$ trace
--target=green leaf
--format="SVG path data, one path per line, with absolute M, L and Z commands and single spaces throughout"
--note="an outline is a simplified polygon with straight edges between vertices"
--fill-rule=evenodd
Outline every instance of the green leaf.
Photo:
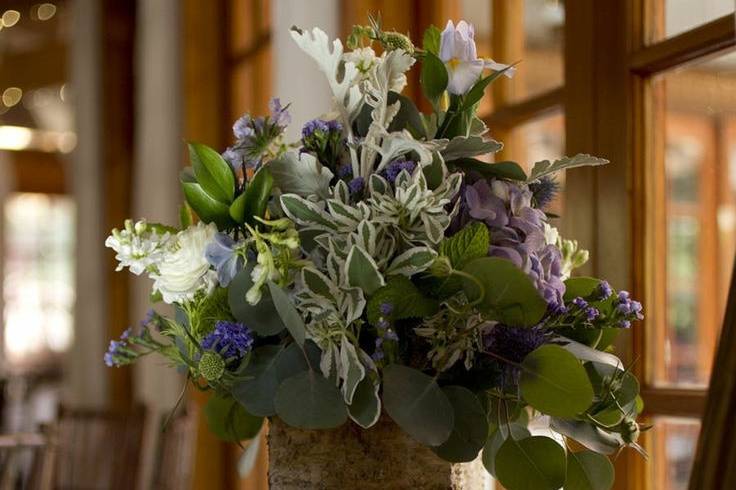
M 301 273 L 301 277 L 305 288 L 313 295 L 318 296 L 335 303 L 338 303 L 333 290 L 333 284 L 323 273 L 311 267 L 304 267 Z
M 273 179 L 267 167 L 264 167 L 259 170 L 247 186 L 243 194 L 244 198 L 244 220 L 252 225 L 256 223 L 255 217 L 263 218 L 270 198 L 273 185 Z
M 230 216 L 228 205 L 222 203 L 209 196 L 196 181 L 190 167 L 182 171 L 180 177 L 183 193 L 187 203 L 191 208 L 203 222 L 208 223 L 214 222 L 219 229 L 224 229 L 234 225 Z
M 453 163 L 457 160 L 497 152 L 503 148 L 503 144 L 491 139 L 486 139 L 480 136 L 456 136 L 450 140 L 445 148 L 440 152 L 447 163 Z
M 509 436 L 516 440 L 520 440 L 530 437 L 531 435 L 527 428 L 515 423 L 512 423 L 502 428 L 497 428 L 490 436 L 487 440 L 483 448 L 482 458 L 482 462 L 487 471 L 493 476 L 496 477 L 495 466 L 495 462 L 498 451 Z
M 182 230 L 187 228 L 192 225 L 192 219 L 191 210 L 185 201 L 180 207 L 179 212 L 180 227 Z
M 246 211 L 246 196 L 244 192 L 234 199 L 232 203 L 229 208 L 229 212 L 230 216 L 236 223 L 241 224 L 245 222 L 247 214 Z
M 466 388 L 459 386 L 447 386 L 442 389 L 453 407 L 454 417 L 454 426 L 449 438 L 442 445 L 432 450 L 439 456 L 447 461 L 455 463 L 473 461 L 483 447 L 488 437 L 488 426 L 486 414 L 476 395 Z
M 440 44 L 441 38 L 441 31 L 435 25 L 430 25 L 425 31 L 423 37 L 423 42 L 422 46 L 424 50 L 437 56 L 439 55 Z
M 445 238 L 440 244 L 439 249 L 439 254 L 449 258 L 450 262 L 455 269 L 461 269 L 471 260 L 487 256 L 490 242 L 490 237 L 488 229 L 486 225 L 480 222 L 472 222 L 457 233 L 449 238 Z
M 276 413 L 284 422 L 293 427 L 312 430 L 337 428 L 347 420 L 347 410 L 341 394 L 332 381 L 325 378 L 318 372 L 310 370 L 291 377 L 283 381 L 277 391 L 275 402 Z
M 592 386 L 585 369 L 575 356 L 558 345 L 548 344 L 538 348 L 526 356 L 522 364 L 522 369 L 519 385 L 522 396 L 532 407 L 545 414 L 557 417 L 571 419 L 586 411 L 592 403 L 594 394 Z
M 614 480 L 614 469 L 612 464 L 607 457 L 591 451 L 584 451 L 576 452 L 568 451 L 567 456 L 567 473 L 564 485 L 565 490 L 608 490 L 613 486 Z
M 498 451 L 495 462 L 496 475 L 501 484 L 509 490 L 557 490 L 565 483 L 566 467 L 566 458 L 564 449 L 551 438 L 540 436 L 534 436 L 517 441 L 512 438 L 507 438 Z
M 274 399 L 279 383 L 276 373 L 277 358 L 284 348 L 274 345 L 266 345 L 253 350 L 250 361 L 242 375 L 248 379 L 236 382 L 232 387 L 232 396 L 239 402 L 251 413 L 258 416 L 271 416 L 275 414 Z
M 313 341 L 309 340 L 305 342 L 303 349 L 294 342 L 290 343 L 278 356 L 275 367 L 277 380 L 279 384 L 286 379 L 306 371 L 318 369 L 321 356 L 321 350 Z
M 510 66 L 501 70 L 495 71 L 488 76 L 480 80 L 468 91 L 463 100 L 462 111 L 470 111 L 482 99 L 486 87 L 492 82 L 513 66 Z
M 285 327 L 284 323 L 276 310 L 269 291 L 263 290 L 261 300 L 255 305 L 249 304 L 245 299 L 246 292 L 253 286 L 251 275 L 254 264 L 250 264 L 237 274 L 228 286 L 228 300 L 232 314 L 239 322 L 245 324 L 259 336 L 269 336 L 279 334 Z
M 599 279 L 591 277 L 584 277 L 576 277 L 570 278 L 565 281 L 565 288 L 564 301 L 567 302 L 571 301 L 577 297 L 587 298 L 593 294 L 601 283 L 602 281 Z
M 607 433 L 596 427 L 589 422 L 581 421 L 559 419 L 552 417 L 550 422 L 550 426 L 553 430 L 574 440 L 589 449 L 598 453 L 605 454 L 615 454 L 624 443 L 618 434 Z
M 379 306 L 384 303 L 389 303 L 393 305 L 393 310 L 391 316 L 391 320 L 399 320 L 409 318 L 422 318 L 430 316 L 438 310 L 438 301 L 423 295 L 415 285 L 406 276 L 393 276 L 388 281 L 386 285 L 375 292 L 368 302 L 367 307 L 368 320 L 371 324 L 376 325 L 381 315 Z
M 433 159 L 431 164 L 423 167 L 422 170 L 427 183 L 427 187 L 432 190 L 434 190 L 441 186 L 447 174 L 444 160 L 439 152 L 433 152 Z
M 403 430 L 420 443 L 430 446 L 439 446 L 447 440 L 452 432 L 454 421 L 453 407 L 447 397 L 437 384 L 433 378 L 417 370 L 403 365 L 391 364 L 384 369 L 384 376 L 383 401 L 387 413 Z
M 295 341 L 298 345 L 303 346 L 305 340 L 306 332 L 304 322 L 301 316 L 293 304 L 291 300 L 285 291 L 273 282 L 269 281 L 268 286 L 275 308 L 284 324 Z
M 358 385 L 353 396 L 352 403 L 348 408 L 350 418 L 363 428 L 368 428 L 374 425 L 380 417 L 381 411 L 381 401 L 378 394 L 380 386 L 368 377 L 365 377 Z
M 391 91 L 388 96 L 388 105 L 391 105 L 398 101 L 400 102 L 400 107 L 398 112 L 391 122 L 388 129 L 389 133 L 406 129 L 417 139 L 422 139 L 427 138 L 426 130 L 420 113 L 413 101 L 407 97 Z
M 544 176 L 566 169 L 584 166 L 598 166 L 608 164 L 608 160 L 592 156 L 588 154 L 577 154 L 571 158 L 566 156 L 552 162 L 548 160 L 539 161 L 535 163 L 529 176 L 527 181 L 532 182 L 537 180 Z
M 197 143 L 189 143 L 189 149 L 190 159 L 196 180 L 207 194 L 214 199 L 222 203 L 230 205 L 234 197 L 235 185 L 235 178 L 232 170 L 230 166 L 222 157 L 218 152 L 204 145 Z
M 420 84 L 426 98 L 431 101 L 433 105 L 436 105 L 446 89 L 449 81 L 447 70 L 445 66 L 439 58 L 434 54 L 428 51 L 423 58 L 420 76 Z
M 615 400 L 611 400 L 610 405 L 601 407 L 601 403 L 596 404 L 596 411 L 590 414 L 595 420 L 607 426 L 613 426 L 619 424 L 625 416 L 636 416 L 636 406 L 640 388 L 637 378 L 629 372 L 623 370 L 620 363 L 618 367 L 590 361 L 585 367 L 595 392 L 603 394 L 610 392 L 610 380 L 615 377 L 617 381 L 617 389 L 613 392 Z
M 384 279 L 372 257 L 360 246 L 353 245 L 346 259 L 346 274 L 349 285 L 353 287 L 359 287 L 369 296 L 385 284 Z
M 216 435 L 219 439 L 230 442 L 235 442 L 250 439 L 256 436 L 259 432 L 263 422 L 263 418 L 249 414 L 236 400 L 215 395 L 212 394 L 204 408 L 204 414 L 211 432 Z
M 466 172 L 471 171 L 477 172 L 488 178 L 497 178 L 518 181 L 522 182 L 526 181 L 527 177 L 523 169 L 516 162 L 508 161 L 493 163 L 488 163 L 472 158 L 459 158 L 448 164 Z
M 468 298 L 472 301 L 480 298 L 479 309 L 504 324 L 514 326 L 531 326 L 538 323 L 547 310 L 547 305 L 528 276 L 511 262 L 505 259 L 494 257 L 484 257 L 468 262 L 462 271 L 474 277 L 477 281 L 463 278 L 463 287 Z M 482 296 L 476 281 L 482 285 L 485 292 Z

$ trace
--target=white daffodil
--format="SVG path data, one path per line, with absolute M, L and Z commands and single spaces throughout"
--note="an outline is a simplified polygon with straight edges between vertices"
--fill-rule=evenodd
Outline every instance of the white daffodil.
M 180 232 L 176 235 L 174 247 L 164 255 L 163 259 L 158 265 L 158 273 L 153 275 L 154 283 L 154 290 L 161 292 L 164 303 L 182 303 L 192 300 L 198 291 L 211 292 L 217 282 L 217 273 L 212 269 L 205 255 L 206 248 L 213 239 L 217 230 L 215 224 L 206 225 L 201 222 Z
M 451 94 L 460 95 L 467 93 L 470 89 L 481 77 L 483 70 L 487 68 L 498 71 L 508 68 L 508 65 L 497 63 L 492 60 L 486 60 L 477 57 L 476 45 L 474 39 L 474 26 L 461 20 L 456 26 L 449 20 L 443 33 L 442 31 L 439 57 L 446 67 L 448 72 L 449 80 L 447 89 Z M 514 68 L 510 68 L 504 74 L 510 78 L 514 75 Z

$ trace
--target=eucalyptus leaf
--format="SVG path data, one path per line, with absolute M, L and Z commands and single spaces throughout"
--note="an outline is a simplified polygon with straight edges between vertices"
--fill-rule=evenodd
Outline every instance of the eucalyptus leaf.
M 363 428 L 368 428 L 374 425 L 379 420 L 381 413 L 381 401 L 378 394 L 380 386 L 368 377 L 365 377 L 358 385 L 353 396 L 352 403 L 348 408 L 350 418 Z
M 276 413 L 284 422 L 293 427 L 312 430 L 337 428 L 347 420 L 347 410 L 341 394 L 332 381 L 323 377 L 320 372 L 311 371 L 302 372 L 283 381 L 277 391 L 275 401 Z
M 546 160 L 540 161 L 535 163 L 529 176 L 527 182 L 533 182 L 543 177 L 557 172 L 561 170 L 584 166 L 597 166 L 604 165 L 610 162 L 606 159 L 595 157 L 588 154 L 578 154 L 572 157 L 564 157 L 553 162 Z
M 558 343 L 566 350 L 574 355 L 579 359 L 608 365 L 614 368 L 623 370 L 624 369 L 622 361 L 617 357 L 615 355 L 592 348 L 586 345 L 564 337 L 560 337 Z
M 261 300 L 255 305 L 249 304 L 245 299 L 246 292 L 254 285 L 251 276 L 254 264 L 249 264 L 238 273 L 228 286 L 228 302 L 233 316 L 240 322 L 246 325 L 259 336 L 269 336 L 279 334 L 285 327 L 284 323 L 276 310 L 269 291 L 263 289 Z
M 437 384 L 433 378 L 415 369 L 400 364 L 391 364 L 384 369 L 384 383 L 383 400 L 386 412 L 403 430 L 420 443 L 430 446 L 438 446 L 444 443 L 449 437 L 454 426 L 454 415 L 453 408 L 447 397 Z
M 305 341 L 306 331 L 303 319 L 287 294 L 284 290 L 273 282 L 269 281 L 268 286 L 275 308 L 292 337 L 298 345 L 303 346 Z
M 205 145 L 197 143 L 189 143 L 189 150 L 190 159 L 196 180 L 205 192 L 214 199 L 229 206 L 233 199 L 235 188 L 235 178 L 231 167 L 222 157 L 219 153 Z
M 511 262 L 505 259 L 494 257 L 485 257 L 469 261 L 462 271 L 471 276 L 476 280 L 463 278 L 463 288 L 469 300 L 474 301 L 479 301 L 478 308 L 495 319 L 507 325 L 516 326 L 529 326 L 536 325 L 547 311 L 547 304 L 527 275 Z M 482 285 L 483 291 L 479 289 L 478 284 Z
M 495 462 L 498 451 L 505 441 L 510 437 L 516 440 L 520 440 L 532 436 L 527 428 L 518 424 L 512 423 L 506 426 L 505 430 L 498 428 L 491 433 L 484 445 L 482 455 L 482 462 L 487 471 L 493 476 L 496 477 L 495 468 Z
M 564 486 L 565 490 L 608 490 L 613 487 L 614 479 L 614 468 L 611 462 L 606 456 L 590 451 L 582 451 L 578 452 L 568 451 L 567 456 L 567 473 Z
M 263 422 L 263 418 L 249 414 L 235 399 L 227 398 L 212 394 L 204 408 L 204 414 L 209 428 L 219 439 L 230 442 L 235 442 L 250 439 L 256 436 L 259 432 Z
M 468 462 L 475 460 L 488 438 L 488 426 L 486 414 L 476 395 L 466 388 L 459 386 L 447 386 L 442 389 L 453 407 L 454 419 L 454 426 L 449 438 L 441 445 L 432 449 L 436 454 L 445 460 L 453 463 Z
M 312 155 L 308 153 L 299 154 L 293 151 L 289 151 L 268 163 L 266 167 L 274 179 L 274 185 L 280 189 L 283 194 L 293 193 L 304 197 L 314 195 L 324 198 L 329 197 L 329 185 L 334 175 L 328 168 L 324 166 Z
M 566 458 L 564 449 L 551 438 L 540 436 L 533 436 L 516 441 L 512 438 L 507 438 L 497 452 L 495 463 L 495 471 L 497 479 L 507 490 L 557 490 L 565 483 L 566 469 Z
M 258 416 L 271 416 L 275 414 L 274 399 L 279 383 L 276 370 L 278 356 L 284 348 L 274 345 L 265 345 L 253 350 L 250 361 L 243 373 L 244 380 L 236 381 L 232 387 L 232 396 L 245 407 L 248 412 Z
M 557 345 L 547 344 L 538 348 L 526 356 L 522 364 L 521 376 L 519 382 L 519 386 L 522 397 L 534 408 L 543 413 L 551 416 L 571 419 L 586 411 L 592 403 L 594 394 L 592 385 L 585 370 L 580 362 L 574 355 Z
M 598 453 L 605 454 L 613 454 L 618 451 L 623 444 L 622 440 L 618 434 L 605 432 L 589 423 L 584 421 L 567 420 L 551 417 L 550 424 L 551 429 L 574 440 L 583 446 Z
M 316 370 L 319 366 L 321 355 L 321 351 L 317 345 L 311 340 L 306 340 L 303 348 L 294 342 L 290 343 L 278 356 L 275 367 L 277 380 L 279 384 L 286 379 L 302 372 L 312 370 Z

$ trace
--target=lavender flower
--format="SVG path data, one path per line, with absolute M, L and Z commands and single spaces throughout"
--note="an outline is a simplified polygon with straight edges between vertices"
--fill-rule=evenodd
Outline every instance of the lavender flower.
M 254 340 L 252 333 L 247 327 L 240 323 L 225 321 L 218 321 L 215 325 L 214 331 L 209 334 L 201 341 L 201 345 L 204 350 L 213 351 L 218 353 L 228 361 L 236 361 L 242 359 L 252 348 Z
M 205 252 L 205 256 L 208 262 L 217 270 L 218 280 L 221 286 L 225 287 L 231 282 L 234 277 L 244 267 L 244 258 L 238 252 L 238 244 L 229 235 L 222 233 L 216 233 L 212 241 L 207 246 Z

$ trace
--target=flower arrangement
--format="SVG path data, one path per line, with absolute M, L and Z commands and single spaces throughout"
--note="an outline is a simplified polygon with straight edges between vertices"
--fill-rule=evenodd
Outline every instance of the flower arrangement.
M 180 228 L 129 220 L 106 240 L 122 267 L 153 279 L 152 301 L 175 305 L 173 318 L 151 311 L 140 328 L 111 343 L 104 362 L 117 367 L 157 351 L 199 388 L 215 392 L 205 410 L 213 432 L 229 441 L 257 436 L 264 417 L 278 417 L 291 427 L 329 430 L 351 421 L 368 430 L 384 411 L 401 429 L 449 462 L 468 462 L 482 454 L 483 465 L 507 488 L 608 488 L 614 481 L 609 457 L 628 445 L 640 451 L 636 418 L 643 408 L 636 378 L 610 350 L 617 333 L 643 317 L 641 305 L 600 279 L 570 276 L 589 256 L 574 241 L 561 238 L 545 210 L 559 189 L 554 173 L 579 166 L 607 164 L 606 160 L 583 154 L 534 164 L 529 175 L 515 162 L 485 163 L 477 158 L 498 151 L 503 145 L 486 137 L 487 129 L 476 113 L 485 88 L 500 76 L 512 76 L 514 68 L 477 57 L 473 28 L 464 21 L 425 31 L 421 49 L 403 34 L 383 30 L 379 21 L 354 28 L 346 43 L 330 41 L 321 30 L 292 29 L 291 37 L 325 74 L 335 102 L 329 113 L 304 125 L 300 142 L 286 142 L 283 132 L 291 117 L 276 98 L 267 117 L 244 116 L 234 124 L 235 143 L 222 154 L 201 144 L 189 144 L 191 166 L 180 174 L 184 197 Z M 421 88 L 433 111 L 425 115 L 401 92 L 413 65 L 419 64 Z

